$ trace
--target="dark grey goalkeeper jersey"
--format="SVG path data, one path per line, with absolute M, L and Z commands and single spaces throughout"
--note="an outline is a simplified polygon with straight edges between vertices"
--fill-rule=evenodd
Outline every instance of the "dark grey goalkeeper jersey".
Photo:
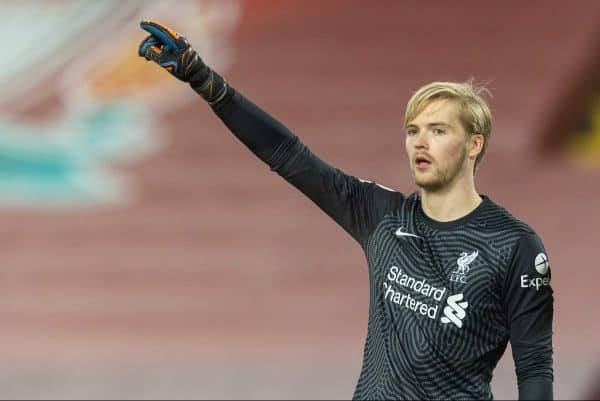
M 322 161 L 285 128 L 236 92 L 214 109 L 236 136 L 286 180 L 305 194 L 359 243 L 364 250 L 369 268 L 370 296 L 368 331 L 364 348 L 363 365 L 354 394 L 354 399 L 490 399 L 492 372 L 510 340 L 519 383 L 541 377 L 552 381 L 552 326 L 553 300 L 548 259 L 540 239 L 530 228 L 485 196 L 479 206 L 467 216 L 451 222 L 436 222 L 424 215 L 417 192 L 408 196 L 346 174 Z

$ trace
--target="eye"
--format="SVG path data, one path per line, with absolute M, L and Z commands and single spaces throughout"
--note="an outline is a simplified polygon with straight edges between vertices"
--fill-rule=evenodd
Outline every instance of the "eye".
M 441 135 L 445 133 L 445 130 L 444 130 L 440 128 L 434 128 L 433 130 L 434 134 L 439 135 Z
M 406 134 L 409 136 L 415 135 L 417 133 L 417 129 L 413 128 L 410 128 L 406 130 Z

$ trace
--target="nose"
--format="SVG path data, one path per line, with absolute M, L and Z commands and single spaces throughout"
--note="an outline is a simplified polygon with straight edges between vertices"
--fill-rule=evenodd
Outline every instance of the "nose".
M 413 144 L 414 148 L 419 150 L 424 149 L 428 149 L 428 143 L 426 133 L 422 132 L 420 132 L 413 136 L 413 140 L 414 138 Z

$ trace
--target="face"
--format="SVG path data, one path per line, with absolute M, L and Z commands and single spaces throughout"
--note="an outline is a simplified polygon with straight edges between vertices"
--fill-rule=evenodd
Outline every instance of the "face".
M 468 162 L 472 152 L 470 137 L 466 132 L 458 117 L 457 106 L 452 100 L 433 100 L 424 110 L 411 121 L 407 121 L 405 145 L 410 162 L 411 172 L 416 185 L 426 190 L 433 191 L 439 191 L 447 188 L 458 179 L 466 174 L 473 174 L 473 164 Z

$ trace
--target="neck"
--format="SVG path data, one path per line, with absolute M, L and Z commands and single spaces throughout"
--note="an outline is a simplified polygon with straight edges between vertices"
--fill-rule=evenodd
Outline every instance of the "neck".
M 421 189 L 421 202 L 423 210 L 427 216 L 434 220 L 442 222 L 452 221 L 465 216 L 474 210 L 482 201 L 481 197 L 477 192 L 474 185 L 474 180 L 471 174 L 471 179 L 457 180 L 450 185 L 440 189 L 435 190 Z

